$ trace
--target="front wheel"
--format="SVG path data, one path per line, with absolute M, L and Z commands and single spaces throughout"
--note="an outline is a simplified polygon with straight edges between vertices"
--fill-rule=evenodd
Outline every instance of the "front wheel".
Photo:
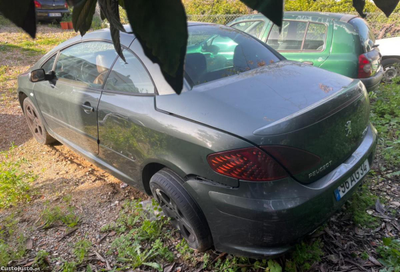
M 207 222 L 203 213 L 196 203 L 182 186 L 182 179 L 170 169 L 165 168 L 154 174 L 150 181 L 150 187 L 153 197 L 157 200 L 165 215 L 169 217 L 172 223 L 180 232 L 182 236 L 187 242 L 190 247 L 197 250 L 202 251 L 209 249 L 212 245 L 212 240 L 210 231 Z
M 41 144 L 45 145 L 49 145 L 55 143 L 56 141 L 54 138 L 49 135 L 46 129 L 40 116 L 38 111 L 33 103 L 29 98 L 25 98 L 23 102 L 23 111 L 29 128 L 35 139 Z
M 400 76 L 400 59 L 394 58 L 388 58 L 390 59 L 385 59 L 382 61 L 382 65 L 384 69 L 384 76 L 383 81 L 386 83 L 391 83 L 395 77 L 396 77 Z

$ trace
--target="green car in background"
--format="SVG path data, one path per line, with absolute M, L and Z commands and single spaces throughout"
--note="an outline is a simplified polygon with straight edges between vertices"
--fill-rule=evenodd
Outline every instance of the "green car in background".
M 334 13 L 296 12 L 285 12 L 281 34 L 278 27 L 264 16 L 260 14 L 254 15 L 249 15 L 238 18 L 227 25 L 245 32 L 261 40 L 290 60 L 298 61 L 306 63 L 337 73 L 353 78 L 357 78 L 361 80 L 369 91 L 374 90 L 379 84 L 383 77 L 383 70 L 381 64 L 381 56 L 379 50 L 375 44 L 375 39 L 366 21 L 354 15 Z

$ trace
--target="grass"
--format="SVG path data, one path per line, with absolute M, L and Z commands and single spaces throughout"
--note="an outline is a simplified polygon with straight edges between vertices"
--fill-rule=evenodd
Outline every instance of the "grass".
M 398 84 L 400 81 L 400 77 L 392 84 L 382 84 L 380 88 L 370 95 L 372 107 L 371 120 L 379 133 L 378 152 L 378 156 L 381 156 L 387 165 L 380 170 L 385 171 L 388 165 L 400 165 L 400 85 Z
M 383 245 L 378 248 L 378 252 L 382 258 L 381 257 L 380 262 L 384 264 L 387 268 L 379 271 L 382 272 L 400 272 L 400 240 L 396 240 L 392 238 L 383 238 Z
M 379 220 L 375 217 L 367 213 L 367 209 L 374 209 L 375 202 L 378 198 L 377 196 L 371 193 L 368 186 L 368 182 L 365 182 L 360 188 L 352 197 L 347 204 L 348 209 L 352 215 L 353 222 L 358 225 L 365 227 L 372 228 L 376 228 L 379 224 Z
M 90 247 L 91 249 L 92 244 L 91 242 L 85 239 L 80 241 L 75 244 L 73 252 L 78 261 L 78 263 L 82 263 L 84 259 L 88 254 Z
M 25 255 L 26 251 L 25 243 L 26 239 L 22 233 L 19 233 L 19 230 L 17 226 L 18 222 L 15 218 L 15 214 L 11 214 L 3 219 L 0 223 L 0 266 L 6 266 L 10 261 L 15 260 L 21 259 Z
M 5 159 L 0 162 L 0 209 L 8 208 L 20 202 L 28 202 L 31 198 L 30 193 L 30 184 L 38 177 L 29 172 L 27 173 L 20 169 L 22 164 L 26 164 L 28 162 L 23 158 L 15 160 L 7 160 L 11 157 L 6 153 L 4 153 Z
M 46 207 L 43 211 L 41 216 L 44 223 L 44 228 L 49 228 L 53 226 L 57 223 L 61 223 L 65 225 L 70 228 L 76 227 L 80 219 L 74 212 L 74 209 L 71 207 L 67 208 L 63 208 L 59 206 L 54 206 L 56 207 Z

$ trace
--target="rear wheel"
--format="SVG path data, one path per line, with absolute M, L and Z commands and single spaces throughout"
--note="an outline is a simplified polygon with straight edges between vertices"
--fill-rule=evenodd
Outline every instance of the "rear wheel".
M 34 137 L 40 144 L 47 145 L 57 142 L 54 138 L 49 135 L 37 110 L 35 106 L 29 98 L 25 98 L 23 102 L 23 111 L 29 128 Z
M 204 215 L 200 208 L 183 187 L 181 184 L 183 181 L 179 176 L 170 169 L 165 168 L 154 174 L 150 181 L 150 188 L 153 196 L 160 205 L 165 215 L 171 219 L 171 223 L 179 230 L 182 236 L 187 242 L 190 247 L 202 251 L 209 249 L 212 245 L 212 240 L 210 231 Z
M 388 83 L 392 82 L 394 78 L 400 76 L 400 59 L 394 58 L 388 58 L 390 59 L 385 59 L 382 61 L 382 65 L 384 69 L 384 79 L 383 77 L 384 82 Z

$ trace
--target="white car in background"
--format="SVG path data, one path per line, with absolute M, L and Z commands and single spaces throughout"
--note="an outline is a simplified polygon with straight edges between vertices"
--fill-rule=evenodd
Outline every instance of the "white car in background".
M 375 44 L 379 44 L 379 49 L 382 56 L 382 66 L 384 67 L 385 73 L 383 81 L 387 82 L 391 82 L 394 77 L 400 76 L 400 37 L 395 37 L 393 38 L 388 38 L 384 39 L 376 40 Z

